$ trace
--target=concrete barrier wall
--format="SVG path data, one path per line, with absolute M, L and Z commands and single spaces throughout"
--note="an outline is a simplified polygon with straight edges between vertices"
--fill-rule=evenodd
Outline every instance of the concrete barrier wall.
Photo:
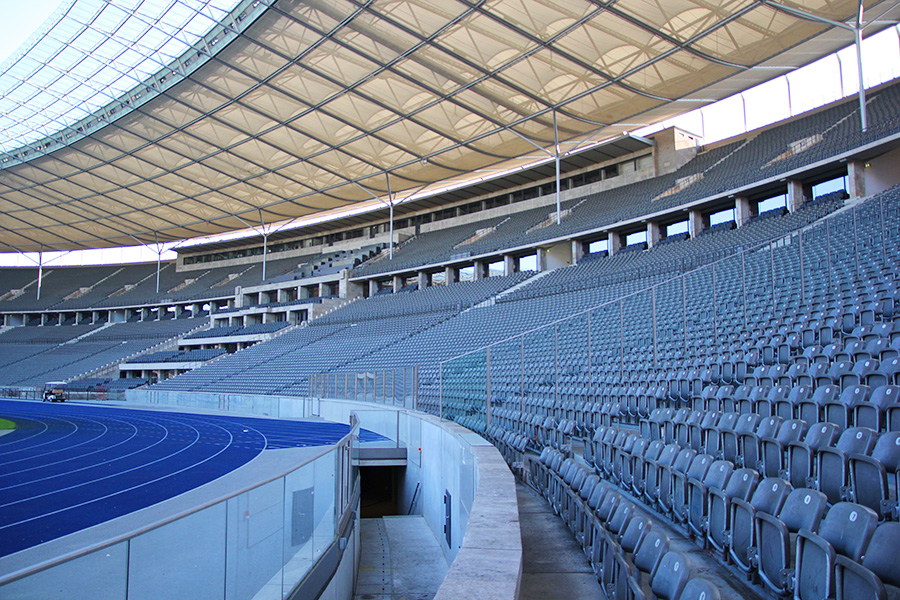
M 402 513 L 422 514 L 452 565 L 437 595 L 437 600 L 478 598 L 484 600 L 515 600 L 518 596 L 522 562 L 521 538 L 514 478 L 499 452 L 480 436 L 454 423 L 420 412 L 369 403 L 340 400 L 223 394 L 133 390 L 128 392 L 129 402 L 173 405 L 265 415 L 282 418 L 320 417 L 328 421 L 349 422 L 351 412 L 360 417 L 361 427 L 385 436 L 407 449 L 406 476 L 400 491 L 399 508 Z M 449 536 L 444 528 L 449 514 Z

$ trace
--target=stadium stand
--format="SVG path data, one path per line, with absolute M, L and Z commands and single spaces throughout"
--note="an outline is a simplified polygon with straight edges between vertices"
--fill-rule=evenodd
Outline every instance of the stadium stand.
M 900 326 L 896 325 L 900 298 L 900 186 L 863 198 L 850 198 L 844 189 L 811 199 L 790 211 L 781 207 L 708 227 L 699 235 L 678 234 L 653 244 L 641 242 L 580 257 L 576 264 L 535 274 L 529 271 L 421 288 L 418 283 L 382 289 L 289 329 L 286 322 L 206 327 L 209 318 L 170 318 L 111 324 L 25 325 L 0 332 L 0 385 L 25 385 L 83 376 L 118 359 L 142 364 L 215 361 L 148 387 L 156 391 L 308 396 L 311 377 L 418 367 L 418 408 L 451 419 L 489 439 L 567 522 L 609 597 L 714 598 L 722 570 L 748 577 L 756 594 L 799 597 L 857 597 L 851 589 L 897 590 L 897 559 L 881 557 L 900 516 L 897 491 L 900 480 Z M 546 228 L 547 206 L 419 233 L 398 248 L 392 261 L 365 245 L 358 253 L 336 252 L 305 271 L 294 258 L 271 262 L 267 281 L 276 283 L 357 266 L 354 276 L 364 280 L 570 236 L 692 203 L 772 179 L 896 133 L 900 86 L 893 84 L 869 96 L 873 127 L 862 135 L 853 123 L 858 107 L 847 101 L 700 152 L 674 173 L 566 201 L 561 225 Z M 156 295 L 155 266 L 50 271 L 41 301 L 15 291 L 31 285 L 35 270 L 12 271 L 0 290 L 0 311 L 27 311 L 28 323 L 41 321 L 40 311 L 225 298 L 237 287 L 261 282 L 260 264 L 184 271 L 166 264 Z M 134 357 L 164 342 L 271 334 L 282 335 L 227 355 L 224 350 L 161 350 Z M 78 383 L 85 389 L 145 384 L 92 377 Z M 257 307 L 293 305 L 289 302 L 260 303 Z

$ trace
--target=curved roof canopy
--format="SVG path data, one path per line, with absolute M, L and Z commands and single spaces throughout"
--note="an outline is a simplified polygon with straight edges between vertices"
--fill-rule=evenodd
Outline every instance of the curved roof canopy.
M 820 0 L 807 2 L 670 0 L 243 0 L 166 0 L 160 8 L 144 10 L 138 0 L 111 0 L 100 10 L 83 8 L 95 2 L 73 0 L 23 54 L 8 60 L 0 77 L 0 90 L 5 90 L 0 115 L 0 251 L 107 247 L 185 239 L 271 224 L 393 195 L 395 201 L 422 189 L 484 176 L 482 169 L 520 166 L 553 152 L 557 133 L 562 151 L 622 133 L 733 94 L 848 45 L 854 36 L 842 23 L 855 23 L 858 0 Z M 876 15 L 892 2 L 865 1 L 867 15 Z

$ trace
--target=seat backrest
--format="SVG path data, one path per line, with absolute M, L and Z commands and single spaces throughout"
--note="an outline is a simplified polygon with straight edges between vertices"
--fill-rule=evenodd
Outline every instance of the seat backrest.
M 869 454 L 876 443 L 877 433 L 873 430 L 866 427 L 854 427 L 846 430 L 842 433 L 835 447 L 848 455 L 853 454 Z
M 733 430 L 740 415 L 735 412 L 726 412 L 720 417 L 718 422 L 716 426 L 720 431 L 725 430 Z
M 662 600 L 677 600 L 680 596 L 690 577 L 690 570 L 686 555 L 679 552 L 669 551 L 662 558 L 651 580 L 651 588 L 654 596 Z
M 838 434 L 838 427 L 834 423 L 819 423 L 811 427 L 808 431 L 804 441 L 811 450 L 816 451 L 820 448 L 832 445 Z
M 871 455 L 872 457 L 880 462 L 888 473 L 894 473 L 900 470 L 900 432 L 886 432 L 881 435 L 876 443 Z
M 757 426 L 756 432 L 757 437 L 762 438 L 775 437 L 783 421 L 782 417 L 776 416 L 770 416 L 762 419 Z
M 659 457 L 665 446 L 662 440 L 657 439 L 652 441 L 648 446 L 644 455 L 645 460 L 657 460 Z
M 839 502 L 832 507 L 821 523 L 817 534 L 827 541 L 834 549 L 836 553 L 846 556 L 855 561 L 859 560 L 877 526 L 878 518 L 875 512 L 862 505 L 846 502 Z M 896 553 L 896 540 L 894 549 Z
M 861 564 L 879 577 L 884 584 L 900 588 L 900 554 L 897 550 L 897 543 L 900 538 L 900 522 L 885 522 L 877 526 L 870 539 Z
M 717 587 L 716 587 L 708 580 L 701 578 L 692 576 L 680 595 L 679 600 L 720 600 L 721 597 Z
M 871 390 L 867 385 L 850 385 L 845 388 L 841 394 L 839 401 L 842 404 L 846 406 L 852 406 L 858 403 L 867 401 L 869 398 Z
M 750 503 L 756 511 L 774 515 L 778 513 L 792 489 L 791 484 L 780 478 L 770 477 L 764 479 L 756 488 L 751 498 Z
M 807 432 L 807 422 L 801 419 L 792 419 L 784 422 L 779 429 L 776 438 L 784 447 L 791 442 L 798 441 L 804 438 Z
M 838 398 L 840 393 L 840 388 L 835 385 L 826 385 L 817 387 L 812 397 L 812 402 L 818 406 L 821 407 L 830 402 Z
M 721 416 L 720 412 L 714 411 L 707 411 L 704 415 L 702 419 L 700 424 L 701 428 L 710 428 L 715 426 Z
M 690 448 L 685 448 L 679 452 L 672 466 L 672 471 L 685 472 L 690 465 L 697 454 L 697 452 Z
M 624 531 L 621 536 L 620 545 L 625 552 L 633 552 L 640 543 L 652 526 L 652 521 L 646 517 L 641 515 L 634 515 L 629 521 Z
M 797 385 L 792 387 L 788 397 L 789 402 L 794 406 L 796 406 L 801 402 L 811 397 L 812 393 L 812 387 L 808 385 Z
M 729 498 L 738 498 L 745 500 L 750 497 L 759 481 L 759 473 L 755 470 L 747 468 L 741 468 L 733 472 L 724 489 L 725 495 Z
M 612 533 L 617 534 L 621 533 L 627 526 L 634 515 L 635 509 L 635 505 L 631 502 L 625 501 L 619 503 L 606 525 L 606 529 Z
M 882 410 L 889 404 L 898 401 L 900 398 L 900 387 L 891 385 L 884 385 L 876 388 L 868 401 Z
M 702 480 L 705 476 L 710 467 L 714 461 L 714 457 L 708 454 L 702 454 L 696 456 L 686 471 L 686 475 L 688 479 L 695 479 Z
M 704 485 L 708 488 L 713 488 L 724 489 L 734 470 L 731 462 L 724 460 L 718 460 L 712 463 L 703 480 Z
M 735 424 L 734 431 L 738 434 L 746 434 L 753 433 L 756 429 L 757 425 L 761 418 L 757 413 L 748 413 L 740 416 Z
M 648 573 L 652 575 L 655 571 L 665 553 L 668 552 L 670 543 L 667 535 L 658 531 L 649 531 L 634 552 L 633 561 L 634 566 L 641 571 Z
M 802 529 L 813 531 L 817 529 L 827 506 L 827 499 L 825 494 L 815 490 L 804 488 L 796 488 L 789 494 L 777 515 L 778 519 L 784 523 L 788 530 L 795 533 Z
M 662 451 L 657 461 L 660 465 L 670 466 L 674 462 L 681 449 L 677 444 L 672 443 L 665 446 Z
M 631 456 L 644 456 L 645 453 L 650 443 L 648 439 L 643 437 L 637 436 L 637 439 L 635 440 L 631 450 Z

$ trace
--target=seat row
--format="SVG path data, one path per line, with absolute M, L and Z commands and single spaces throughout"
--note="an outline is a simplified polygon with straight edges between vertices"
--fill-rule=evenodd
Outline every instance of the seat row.
M 717 586 L 709 580 L 698 576 L 685 553 L 672 549 L 669 537 L 662 531 L 654 529 L 652 520 L 638 512 L 634 503 L 587 468 L 563 457 L 563 453 L 547 449 L 538 460 L 530 462 L 529 471 L 542 493 L 579 541 L 607 598 L 634 600 L 653 597 L 663 600 L 718 600 L 720 596 Z
M 900 595 L 900 558 L 895 549 L 900 535 L 900 522 L 879 522 L 876 512 L 857 503 L 839 502 L 830 507 L 824 492 L 796 486 L 778 477 L 762 478 L 753 469 L 734 469 L 730 463 L 699 454 L 684 478 L 674 477 L 667 485 L 664 473 L 651 467 L 644 471 L 645 488 L 635 496 L 686 529 L 688 535 L 781 597 L 793 593 L 796 599 L 831 598 L 885 598 Z M 665 534 L 652 532 L 652 520 L 640 516 L 621 490 L 589 468 L 555 450 L 546 449 L 530 468 L 533 480 L 581 542 L 609 598 L 645 597 L 648 586 L 656 598 L 678 598 L 690 577 L 678 576 L 676 566 L 687 568 L 683 553 L 669 557 L 669 540 Z

